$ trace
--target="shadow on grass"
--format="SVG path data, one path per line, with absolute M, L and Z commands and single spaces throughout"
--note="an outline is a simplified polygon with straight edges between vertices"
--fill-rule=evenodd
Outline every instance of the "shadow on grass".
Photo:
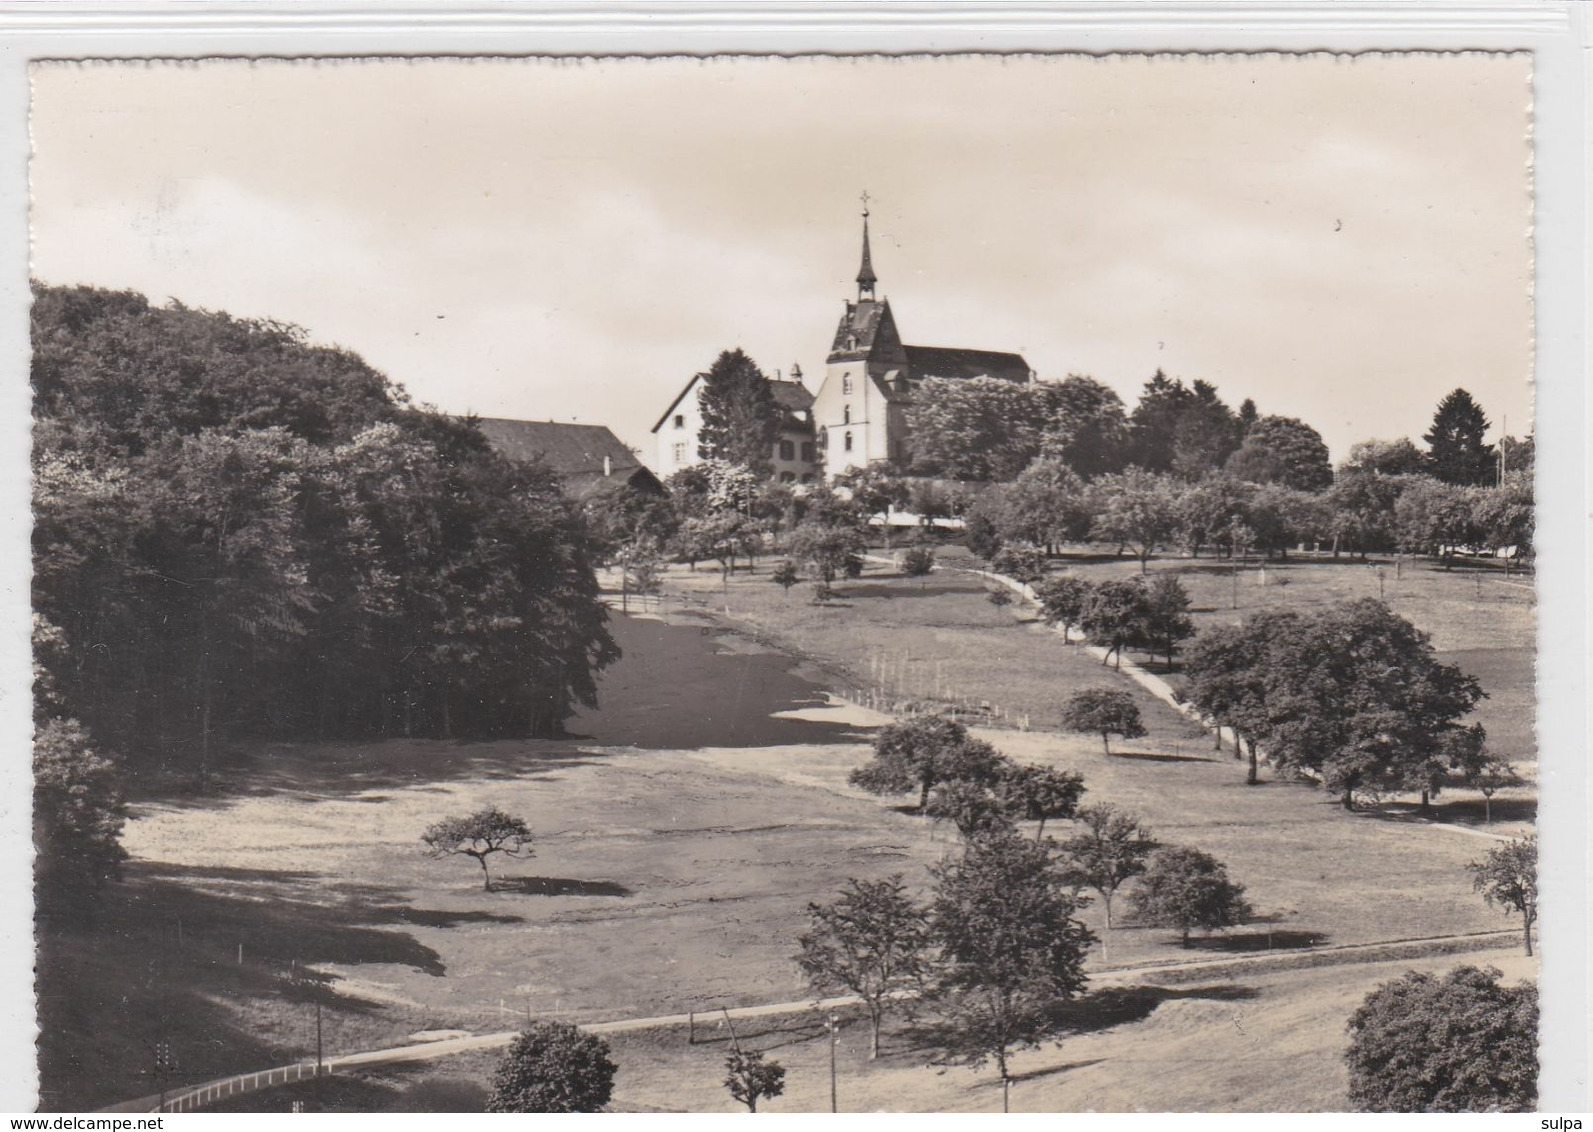
M 491 882 L 493 891 L 532 896 L 592 896 L 627 897 L 633 894 L 633 890 L 618 883 L 606 881 L 589 881 L 571 878 L 539 877 L 498 877 Z M 510 917 L 516 921 L 520 917 Z
M 1410 823 L 1435 822 L 1473 826 L 1483 829 L 1488 828 L 1484 803 L 1478 799 L 1433 802 L 1425 813 L 1415 804 L 1392 804 L 1377 809 L 1367 808 L 1361 811 L 1365 816 L 1384 821 Z M 1491 807 L 1492 823 L 1536 822 L 1539 805 L 1536 798 L 1494 798 Z
M 40 1038 L 41 1109 L 79 1112 L 156 1092 L 153 1067 L 155 1043 L 166 1042 L 178 1066 L 169 1084 L 192 1083 L 281 1063 L 313 1052 L 313 1028 L 306 1020 L 307 1004 L 317 1001 L 323 1006 L 327 1049 L 354 1048 L 390 1034 L 392 1008 L 361 997 L 307 968 L 316 965 L 399 965 L 439 977 L 446 971 L 437 952 L 414 939 L 401 925 L 465 923 L 471 916 L 417 910 L 397 903 L 390 891 L 374 902 L 366 885 L 355 894 L 313 888 L 297 873 L 239 869 L 183 869 L 137 863 L 128 866 L 125 881 L 73 899 L 41 889 L 36 917 Z M 275 1019 L 266 1031 L 252 1032 L 243 1026 L 242 1005 L 249 1001 L 251 1015 Z
M 1014 1084 L 1032 1081 L 1078 1069 L 1086 1068 L 1109 1060 L 1104 1058 L 1094 1058 L 1052 1066 L 1013 1075 L 1008 1079 Z M 1000 1087 L 1000 1082 L 998 1078 L 995 1082 L 986 1082 L 985 1087 Z
M 960 584 L 930 583 L 922 585 L 898 575 L 896 584 L 872 583 L 855 583 L 836 588 L 837 596 L 849 598 L 883 598 L 888 600 L 896 598 L 937 597 L 974 592 L 968 583 Z
M 1249 953 L 1313 948 L 1323 946 L 1331 939 L 1327 933 L 1286 929 L 1281 930 L 1238 932 L 1207 936 L 1192 936 L 1187 949 L 1228 953 Z
M 1153 752 L 1113 751 L 1111 757 L 1115 759 L 1123 759 L 1158 762 L 1197 762 L 1206 763 L 1220 761 L 1214 758 L 1203 756 L 1170 754 Z
M 1051 1038 L 1090 1033 L 1143 1021 L 1165 1002 L 1185 1000 L 1223 1001 L 1244 1001 L 1259 997 L 1260 991 L 1237 983 L 1189 987 L 1167 987 L 1144 985 L 1104 988 L 1056 1005 L 1047 1014 Z M 952 1024 L 941 1019 L 910 1024 L 903 1033 L 913 1052 L 939 1051 L 943 1054 L 955 1047 Z

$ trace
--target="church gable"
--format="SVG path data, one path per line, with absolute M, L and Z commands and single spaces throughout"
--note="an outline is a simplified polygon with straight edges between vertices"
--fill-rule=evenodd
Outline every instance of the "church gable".
M 847 302 L 827 360 L 831 364 L 851 361 L 866 362 L 882 367 L 902 366 L 907 363 L 902 344 L 888 301 L 861 299 L 857 303 Z

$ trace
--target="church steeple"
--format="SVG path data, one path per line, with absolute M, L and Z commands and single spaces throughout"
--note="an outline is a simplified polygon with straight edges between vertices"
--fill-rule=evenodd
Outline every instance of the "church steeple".
M 877 278 L 872 267 L 869 239 L 868 222 L 869 215 L 868 204 L 869 196 L 866 191 L 862 194 L 863 210 L 863 233 L 861 266 L 857 278 L 859 303 L 865 298 L 873 301 Z

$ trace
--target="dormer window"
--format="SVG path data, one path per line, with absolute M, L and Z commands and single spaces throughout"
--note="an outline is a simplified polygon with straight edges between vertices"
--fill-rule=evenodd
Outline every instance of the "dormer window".
M 847 350 L 856 350 L 858 343 L 858 337 L 854 334 L 849 334 L 847 337 Z

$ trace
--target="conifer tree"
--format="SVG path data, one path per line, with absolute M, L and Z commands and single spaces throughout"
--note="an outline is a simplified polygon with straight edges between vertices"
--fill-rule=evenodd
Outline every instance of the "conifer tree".
M 699 456 L 706 460 L 718 460 L 748 468 L 761 477 L 771 474 L 773 448 L 779 432 L 779 411 L 769 381 L 753 360 L 740 348 L 721 352 L 704 378 L 700 398 L 703 423 L 699 438 Z
M 1439 403 L 1430 429 L 1423 438 L 1429 446 L 1431 473 L 1444 482 L 1460 485 L 1484 485 L 1492 483 L 1495 475 L 1495 457 L 1493 447 L 1485 443 L 1483 438 L 1490 424 L 1482 409 L 1465 389 L 1457 388 Z

